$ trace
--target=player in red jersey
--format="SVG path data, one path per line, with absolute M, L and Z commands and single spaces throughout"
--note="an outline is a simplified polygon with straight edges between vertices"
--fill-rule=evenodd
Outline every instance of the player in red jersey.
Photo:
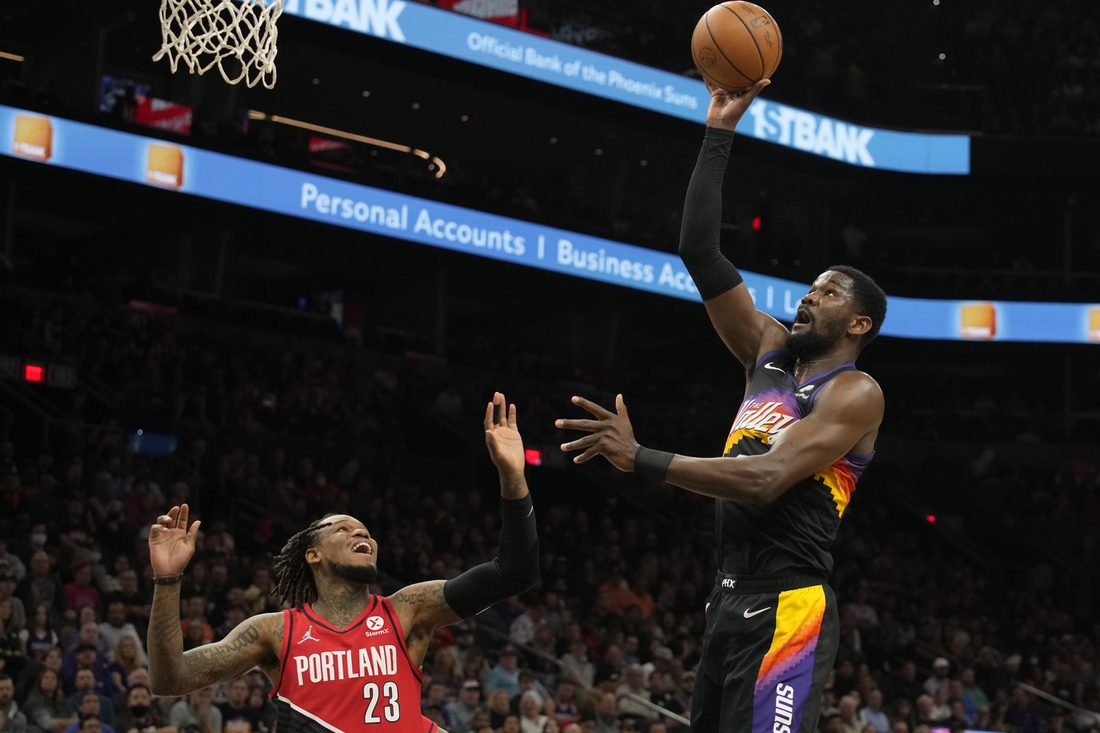
M 377 576 L 377 543 L 363 524 L 351 516 L 335 515 L 317 521 L 289 539 L 275 563 L 279 576 L 276 592 L 290 610 L 250 617 L 220 641 L 184 652 L 179 615 L 180 580 L 194 552 L 199 522 L 189 525 L 186 504 L 158 518 L 150 533 L 149 548 L 156 586 L 148 635 L 150 683 L 156 695 L 178 696 L 227 680 L 257 666 L 271 679 L 279 712 L 279 733 L 424 732 L 425 726 L 420 709 L 421 667 L 433 631 L 473 615 L 502 600 L 529 589 L 538 579 L 538 547 L 533 509 L 524 477 L 524 450 L 516 419 L 516 408 L 497 392 L 485 412 L 486 443 L 499 473 L 504 516 L 498 557 L 449 581 L 430 581 L 409 586 L 389 597 L 373 596 L 368 589 Z

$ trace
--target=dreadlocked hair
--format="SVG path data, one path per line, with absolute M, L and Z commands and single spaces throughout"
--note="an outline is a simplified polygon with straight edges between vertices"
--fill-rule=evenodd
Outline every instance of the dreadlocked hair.
M 323 518 L 314 521 L 305 529 L 291 536 L 275 559 L 273 567 L 277 580 L 273 593 L 286 605 L 295 608 L 301 607 L 317 598 L 317 590 L 313 574 L 306 559 L 306 551 L 313 546 L 316 532 L 332 524 Z

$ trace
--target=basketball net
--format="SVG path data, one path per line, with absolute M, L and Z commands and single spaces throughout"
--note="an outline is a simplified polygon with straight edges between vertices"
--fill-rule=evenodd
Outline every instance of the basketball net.
M 182 60 L 191 73 L 203 74 L 216 65 L 224 80 L 231 85 L 243 81 L 251 88 L 262 82 L 267 89 L 273 88 L 277 77 L 275 63 L 277 52 L 277 21 L 283 10 L 283 0 L 162 0 L 160 15 L 162 30 L 162 47 L 152 59 L 156 62 L 167 55 L 173 74 Z

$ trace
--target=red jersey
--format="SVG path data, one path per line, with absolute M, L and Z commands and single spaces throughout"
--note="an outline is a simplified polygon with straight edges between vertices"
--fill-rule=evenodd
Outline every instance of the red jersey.
M 409 656 L 402 628 L 388 598 L 373 596 L 363 613 L 344 630 L 335 629 L 318 616 L 308 604 L 302 608 L 285 611 L 283 643 L 279 682 L 271 694 L 278 709 L 278 733 L 424 733 L 420 706 L 422 675 Z

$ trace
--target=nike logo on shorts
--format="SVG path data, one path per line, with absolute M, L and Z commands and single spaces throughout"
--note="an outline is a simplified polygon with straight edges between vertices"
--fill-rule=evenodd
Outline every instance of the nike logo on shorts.
M 750 612 L 747 608 L 743 614 L 745 619 L 749 619 L 771 609 L 771 607 L 768 607 L 754 611 Z

